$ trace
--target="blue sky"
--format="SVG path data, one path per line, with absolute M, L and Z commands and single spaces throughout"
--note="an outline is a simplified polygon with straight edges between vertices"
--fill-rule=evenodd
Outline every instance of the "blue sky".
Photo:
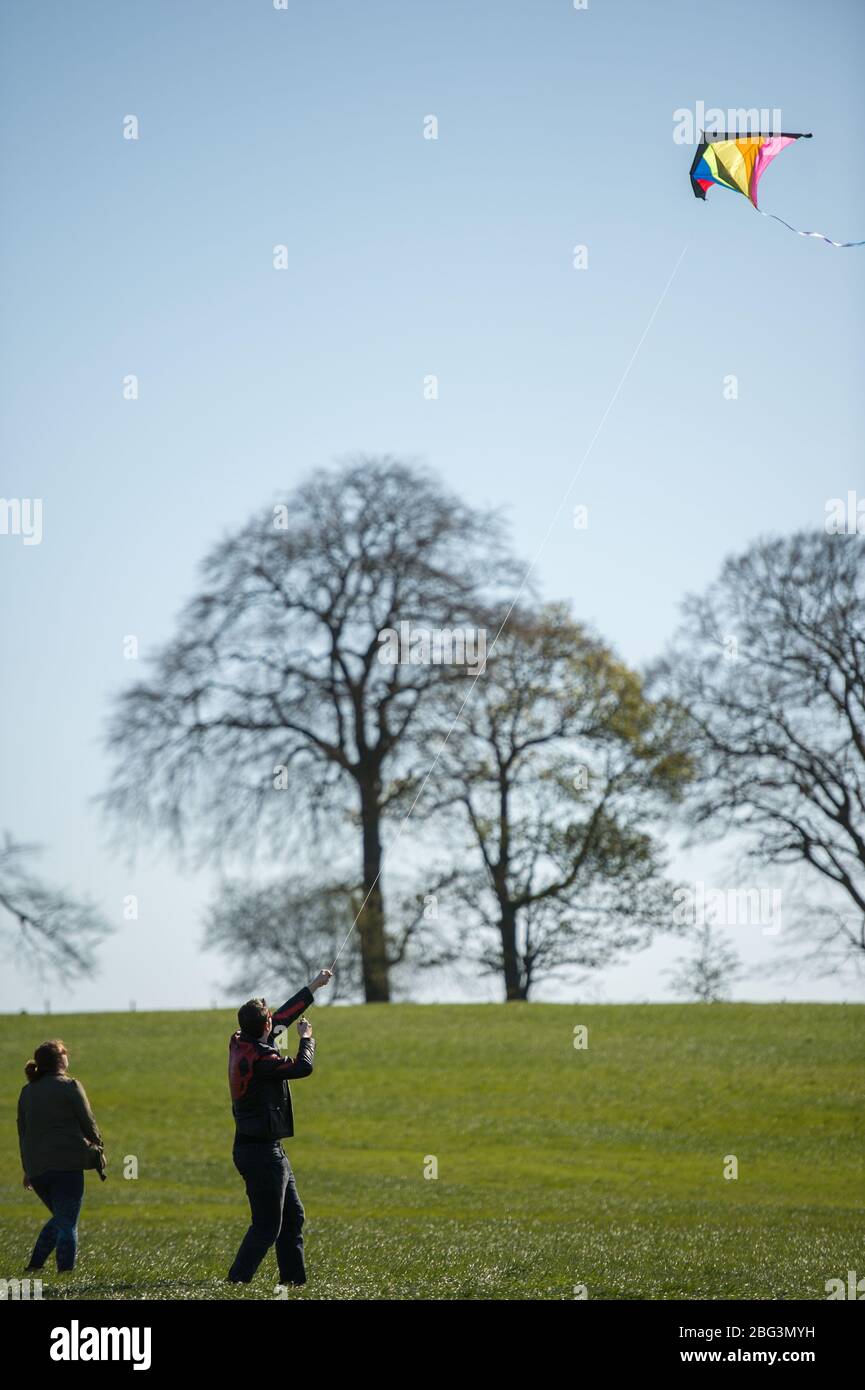
M 634 664 L 651 659 L 672 635 L 681 596 L 710 582 L 724 557 L 760 534 L 822 524 L 826 500 L 862 486 L 862 320 L 865 249 L 843 251 L 797 237 L 720 188 L 700 204 L 687 183 L 692 149 L 673 143 L 673 111 L 696 106 L 781 108 L 784 129 L 815 134 L 784 152 L 762 180 L 761 205 L 795 225 L 847 240 L 865 236 L 858 154 L 865 104 L 860 76 L 865 9 L 855 3 L 682 4 L 493 0 L 458 3 L 301 3 L 277 12 L 269 0 L 26 4 L 5 5 L 0 108 L 5 215 L 2 236 L 2 496 L 43 499 L 43 543 L 1 536 L 3 688 L 1 826 L 45 844 L 44 873 L 96 898 L 120 929 L 103 951 L 101 976 L 62 997 L 73 1008 L 204 1006 L 219 996 L 220 960 L 200 953 L 200 915 L 213 875 L 185 873 L 145 850 L 132 870 L 111 850 L 91 804 L 108 771 L 100 743 L 110 696 L 141 671 L 123 658 L 123 636 L 136 634 L 143 656 L 170 635 L 200 558 L 217 538 L 315 466 L 357 451 L 419 457 L 472 500 L 504 506 L 519 553 L 535 558 L 544 594 L 566 599 Z M 663 998 L 667 944 L 598 983 L 608 998 Z M 13 967 L 4 972 L 0 1009 L 35 1008 L 61 994 Z M 847 985 L 803 982 L 793 989 L 761 978 L 738 991 L 745 997 L 847 997 Z M 587 460 L 580 463 L 677 262 L 678 270 Z M 678 867 L 709 880 L 719 860 L 706 852 L 678 858 Z M 124 925 L 119 904 L 132 891 L 140 897 L 140 921 Z M 123 400 L 122 379 L 138 375 L 140 399 Z M 288 270 L 272 268 L 273 245 L 288 246 Z M 573 529 L 572 507 L 589 507 L 589 529 Z M 439 400 L 424 400 L 423 378 L 438 375 Z M 137 142 L 121 138 L 128 114 L 141 123 Z M 574 245 L 588 247 L 588 269 L 573 269 Z M 756 963 L 767 943 L 735 943 Z M 438 140 L 422 138 L 427 115 L 438 118 Z M 724 377 L 738 377 L 738 399 L 724 399 Z

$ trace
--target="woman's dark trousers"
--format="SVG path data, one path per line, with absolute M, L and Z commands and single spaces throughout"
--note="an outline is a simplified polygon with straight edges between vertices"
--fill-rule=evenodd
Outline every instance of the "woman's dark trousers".
M 53 1214 L 39 1234 L 30 1259 L 30 1267 L 41 1268 L 55 1248 L 58 1273 L 74 1269 L 77 1251 L 77 1226 L 84 1193 L 84 1172 L 48 1170 L 31 1180 L 33 1189 Z

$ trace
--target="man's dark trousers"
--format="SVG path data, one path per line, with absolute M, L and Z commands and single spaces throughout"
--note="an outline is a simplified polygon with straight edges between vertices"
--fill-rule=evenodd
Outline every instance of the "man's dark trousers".
M 291 1166 L 279 1140 L 234 1144 L 233 1162 L 245 1181 L 251 1211 L 252 1221 L 229 1272 L 229 1279 L 245 1282 L 251 1280 L 271 1246 L 275 1244 L 280 1283 L 304 1284 L 306 1280 L 303 1250 L 304 1209 L 300 1200 Z

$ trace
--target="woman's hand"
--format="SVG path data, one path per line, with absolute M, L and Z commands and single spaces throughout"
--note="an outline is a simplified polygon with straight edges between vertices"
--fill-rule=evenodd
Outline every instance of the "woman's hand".
M 313 992 L 327 985 L 332 978 L 333 972 L 329 969 L 322 969 L 311 983 L 309 989 Z
M 32 1191 L 33 1187 L 29 1176 L 25 1173 L 23 1176 L 23 1186 L 25 1190 Z
M 310 1038 L 312 1037 L 312 1026 L 306 1018 L 302 1017 L 297 1023 L 297 1028 L 298 1034 L 301 1039 Z

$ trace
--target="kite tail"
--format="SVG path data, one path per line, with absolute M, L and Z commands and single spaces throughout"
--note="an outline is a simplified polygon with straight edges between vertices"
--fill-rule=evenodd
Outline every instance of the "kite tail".
M 794 227 L 776 215 L 767 212 L 753 204 L 758 212 L 762 215 L 776 220 L 789 229 L 799 235 L 807 237 L 814 237 L 822 240 L 833 247 L 842 248 L 847 248 L 865 245 L 865 240 L 846 243 L 841 243 L 832 240 L 820 232 L 814 231 L 803 231 Z

